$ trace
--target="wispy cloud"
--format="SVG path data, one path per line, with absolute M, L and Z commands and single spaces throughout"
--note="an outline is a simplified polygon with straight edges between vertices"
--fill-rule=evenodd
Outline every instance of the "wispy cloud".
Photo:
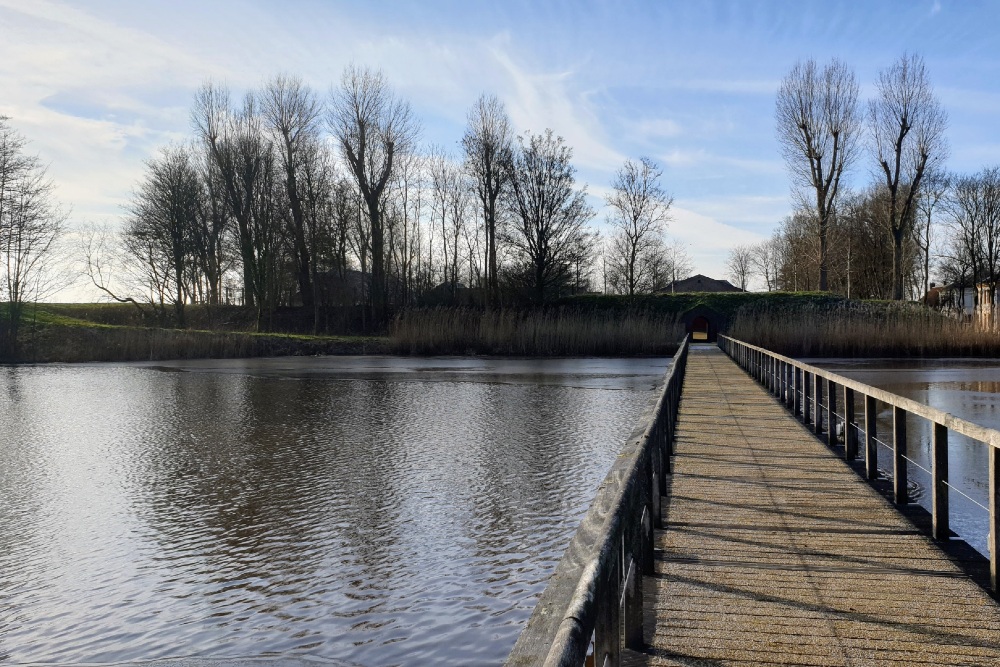
M 778 174 L 783 172 L 784 166 L 780 160 L 757 159 L 715 154 L 705 149 L 673 149 L 660 155 L 659 159 L 664 163 L 673 167 L 716 166 L 725 166 L 749 173 L 766 174 Z
M 491 51 L 494 58 L 504 69 L 508 82 L 504 97 L 513 121 L 518 128 L 535 132 L 551 128 L 573 147 L 575 161 L 582 166 L 600 170 L 615 169 L 626 157 L 611 146 L 587 92 L 575 88 L 573 71 L 549 72 L 530 71 L 518 63 L 508 50 L 497 45 Z

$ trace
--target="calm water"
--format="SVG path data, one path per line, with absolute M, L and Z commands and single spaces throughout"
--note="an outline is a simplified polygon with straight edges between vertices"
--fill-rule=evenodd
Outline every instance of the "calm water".
M 316 661 L 337 665 L 485 665 L 502 663 L 600 482 L 666 368 L 667 360 L 575 360 L 517 361 L 356 357 L 126 365 L 0 367 L 0 663 L 116 663 L 174 659 Z
M 1000 430 L 1000 360 L 806 360 L 846 376 L 929 405 L 983 426 Z M 987 504 L 988 484 L 986 473 L 988 454 L 986 446 L 954 433 L 949 433 L 949 476 L 952 484 L 968 499 L 956 493 L 949 494 L 951 528 L 981 553 L 987 555 L 988 512 L 980 506 Z M 907 465 L 913 498 L 930 511 L 931 462 L 930 455 L 931 428 L 927 420 L 910 416 L 907 421 L 908 439 L 908 456 L 915 464 Z M 881 405 L 878 429 L 880 441 L 891 444 L 892 424 L 891 409 Z M 891 477 L 892 457 L 890 446 L 879 446 L 879 467 Z

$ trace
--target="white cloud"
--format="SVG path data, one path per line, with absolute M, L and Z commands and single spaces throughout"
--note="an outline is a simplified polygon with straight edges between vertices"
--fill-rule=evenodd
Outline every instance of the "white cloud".
M 701 273 L 714 278 L 726 278 L 726 261 L 729 250 L 736 245 L 746 243 L 754 243 L 764 240 L 766 236 L 729 224 L 721 222 L 713 217 L 691 210 L 675 206 L 671 210 L 673 218 L 669 226 L 668 233 L 670 237 L 675 238 L 685 245 L 693 260 L 695 273 Z

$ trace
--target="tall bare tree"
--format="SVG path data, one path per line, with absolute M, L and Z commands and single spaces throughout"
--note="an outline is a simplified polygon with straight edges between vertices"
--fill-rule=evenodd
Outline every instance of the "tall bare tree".
M 332 93 L 327 121 L 339 144 L 346 162 L 355 179 L 367 210 L 370 226 L 371 262 L 371 306 L 375 323 L 383 323 L 387 313 L 387 299 L 385 230 L 382 218 L 382 198 L 397 159 L 412 150 L 418 134 L 418 126 L 408 103 L 395 96 L 382 72 L 352 65 L 345 69 L 340 86 Z
M 548 128 L 543 134 L 530 134 L 520 138 L 507 166 L 510 182 L 507 198 L 516 220 L 507 236 L 508 241 L 527 265 L 530 287 L 539 301 L 544 299 L 548 288 L 564 277 L 572 257 L 582 247 L 586 247 L 586 225 L 595 212 L 586 202 L 586 190 L 575 188 L 575 168 L 571 165 L 572 150 Z
M 40 160 L 26 152 L 26 140 L 10 126 L 8 118 L 0 116 L 0 301 L 7 301 L 5 312 L 0 310 L 0 357 L 15 357 L 18 353 L 19 332 L 26 303 L 35 301 L 45 293 L 46 273 L 54 257 L 55 246 L 63 232 L 65 217 L 55 198 L 53 184 Z
M 172 304 L 177 326 L 185 326 L 185 305 L 191 294 L 191 276 L 198 258 L 194 242 L 204 195 L 198 172 L 187 151 L 180 147 L 171 147 L 164 150 L 161 157 L 147 161 L 145 177 L 134 194 L 124 233 L 126 247 L 139 263 L 150 269 L 150 288 L 158 292 L 160 308 Z
M 819 243 L 819 290 L 828 290 L 828 231 L 836 206 L 842 176 L 856 157 L 860 125 L 857 107 L 858 86 L 854 73 L 847 65 L 835 59 L 821 69 L 813 59 L 795 65 L 782 82 L 777 95 L 776 113 L 778 141 L 794 183 L 800 188 L 799 194 L 815 213 L 818 221 Z
M 303 171 L 307 169 L 315 170 L 315 166 L 305 164 L 308 159 L 318 159 L 322 154 L 317 150 L 311 150 L 318 142 L 321 107 L 313 91 L 298 78 L 279 74 L 267 83 L 260 94 L 262 115 L 271 131 L 275 134 L 283 168 L 285 191 L 289 206 L 291 226 L 290 232 L 295 263 L 295 271 L 303 305 L 308 311 L 315 312 L 311 263 L 305 207 L 303 201 L 302 185 L 298 182 L 304 178 Z
M 498 201 L 507 182 L 508 173 L 503 166 L 509 161 L 513 146 L 514 134 L 510 120 L 502 102 L 494 96 L 483 94 L 469 111 L 467 128 L 462 140 L 467 169 L 471 175 L 481 208 L 486 248 L 486 275 L 488 303 L 495 303 L 499 298 L 499 283 L 497 263 L 497 245 Z
M 928 294 L 931 267 L 932 233 L 939 209 L 951 186 L 951 180 L 949 175 L 941 170 L 936 169 L 924 175 L 923 184 L 916 203 L 917 213 L 913 230 L 914 240 L 922 254 L 922 296 Z
M 192 114 L 192 122 L 216 169 L 223 186 L 229 211 L 236 222 L 237 240 L 243 275 L 245 303 L 257 308 L 257 325 L 261 325 L 264 315 L 270 313 L 276 304 L 279 292 L 277 267 L 280 261 L 280 217 L 277 204 L 278 193 L 275 188 L 276 157 L 273 142 L 266 138 L 257 98 L 252 94 L 245 95 L 241 108 L 231 108 L 228 89 L 207 82 L 197 93 Z
M 616 172 L 611 191 L 605 199 L 611 212 L 607 220 L 613 230 L 609 245 L 611 266 L 621 276 L 625 294 L 632 297 L 642 285 L 648 282 L 648 274 L 653 268 L 647 260 L 656 257 L 669 216 L 669 210 L 673 200 L 661 186 L 662 171 L 650 158 L 642 157 L 638 162 L 629 160 Z
M 880 72 L 876 86 L 876 94 L 869 104 L 869 122 L 871 134 L 871 149 L 888 196 L 887 222 L 893 241 L 893 299 L 902 300 L 904 296 L 904 241 L 909 235 L 915 216 L 915 208 L 925 174 L 945 158 L 947 150 L 944 134 L 948 118 L 935 95 L 922 57 L 904 54 L 894 65 Z

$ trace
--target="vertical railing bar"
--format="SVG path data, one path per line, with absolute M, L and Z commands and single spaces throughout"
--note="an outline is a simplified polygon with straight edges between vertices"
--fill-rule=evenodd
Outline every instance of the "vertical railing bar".
M 823 428 L 823 409 L 822 405 L 823 399 L 823 379 L 817 374 L 813 373 L 814 397 L 813 415 L 814 419 L 814 432 L 817 436 L 821 435 Z
M 853 389 L 845 386 L 843 389 L 844 399 L 845 424 L 844 431 L 845 459 L 851 461 L 857 458 L 858 446 L 858 435 L 856 430 L 852 427 L 855 421 L 855 394 Z
M 802 412 L 802 371 L 799 367 L 795 366 L 793 372 L 793 416 L 799 418 Z
M 932 535 L 935 540 L 948 540 L 950 536 L 949 517 L 948 474 L 948 428 L 942 424 L 934 422 L 932 428 Z
M 868 480 L 873 480 L 877 478 L 877 468 L 878 464 L 877 455 L 877 421 L 876 400 L 873 396 L 864 395 L 865 409 L 865 458 L 866 476 Z
M 906 411 L 902 408 L 893 406 L 893 483 L 894 499 L 897 504 L 906 504 L 908 500 L 907 479 L 907 463 L 905 459 L 906 450 Z
M 808 425 L 811 421 L 812 395 L 811 386 L 813 383 L 811 376 L 814 374 L 808 372 L 803 369 L 803 388 L 802 423 Z
M 837 440 L 836 431 L 836 420 L 837 384 L 832 380 L 826 379 L 827 399 L 826 419 L 827 431 L 826 440 L 828 446 L 832 448 L 836 445 Z
M 989 496 L 988 500 L 989 510 L 989 534 L 988 538 L 990 565 L 990 574 L 991 588 L 995 595 L 1000 593 L 1000 555 L 1000 456 L 995 446 L 990 445 L 988 459 Z

